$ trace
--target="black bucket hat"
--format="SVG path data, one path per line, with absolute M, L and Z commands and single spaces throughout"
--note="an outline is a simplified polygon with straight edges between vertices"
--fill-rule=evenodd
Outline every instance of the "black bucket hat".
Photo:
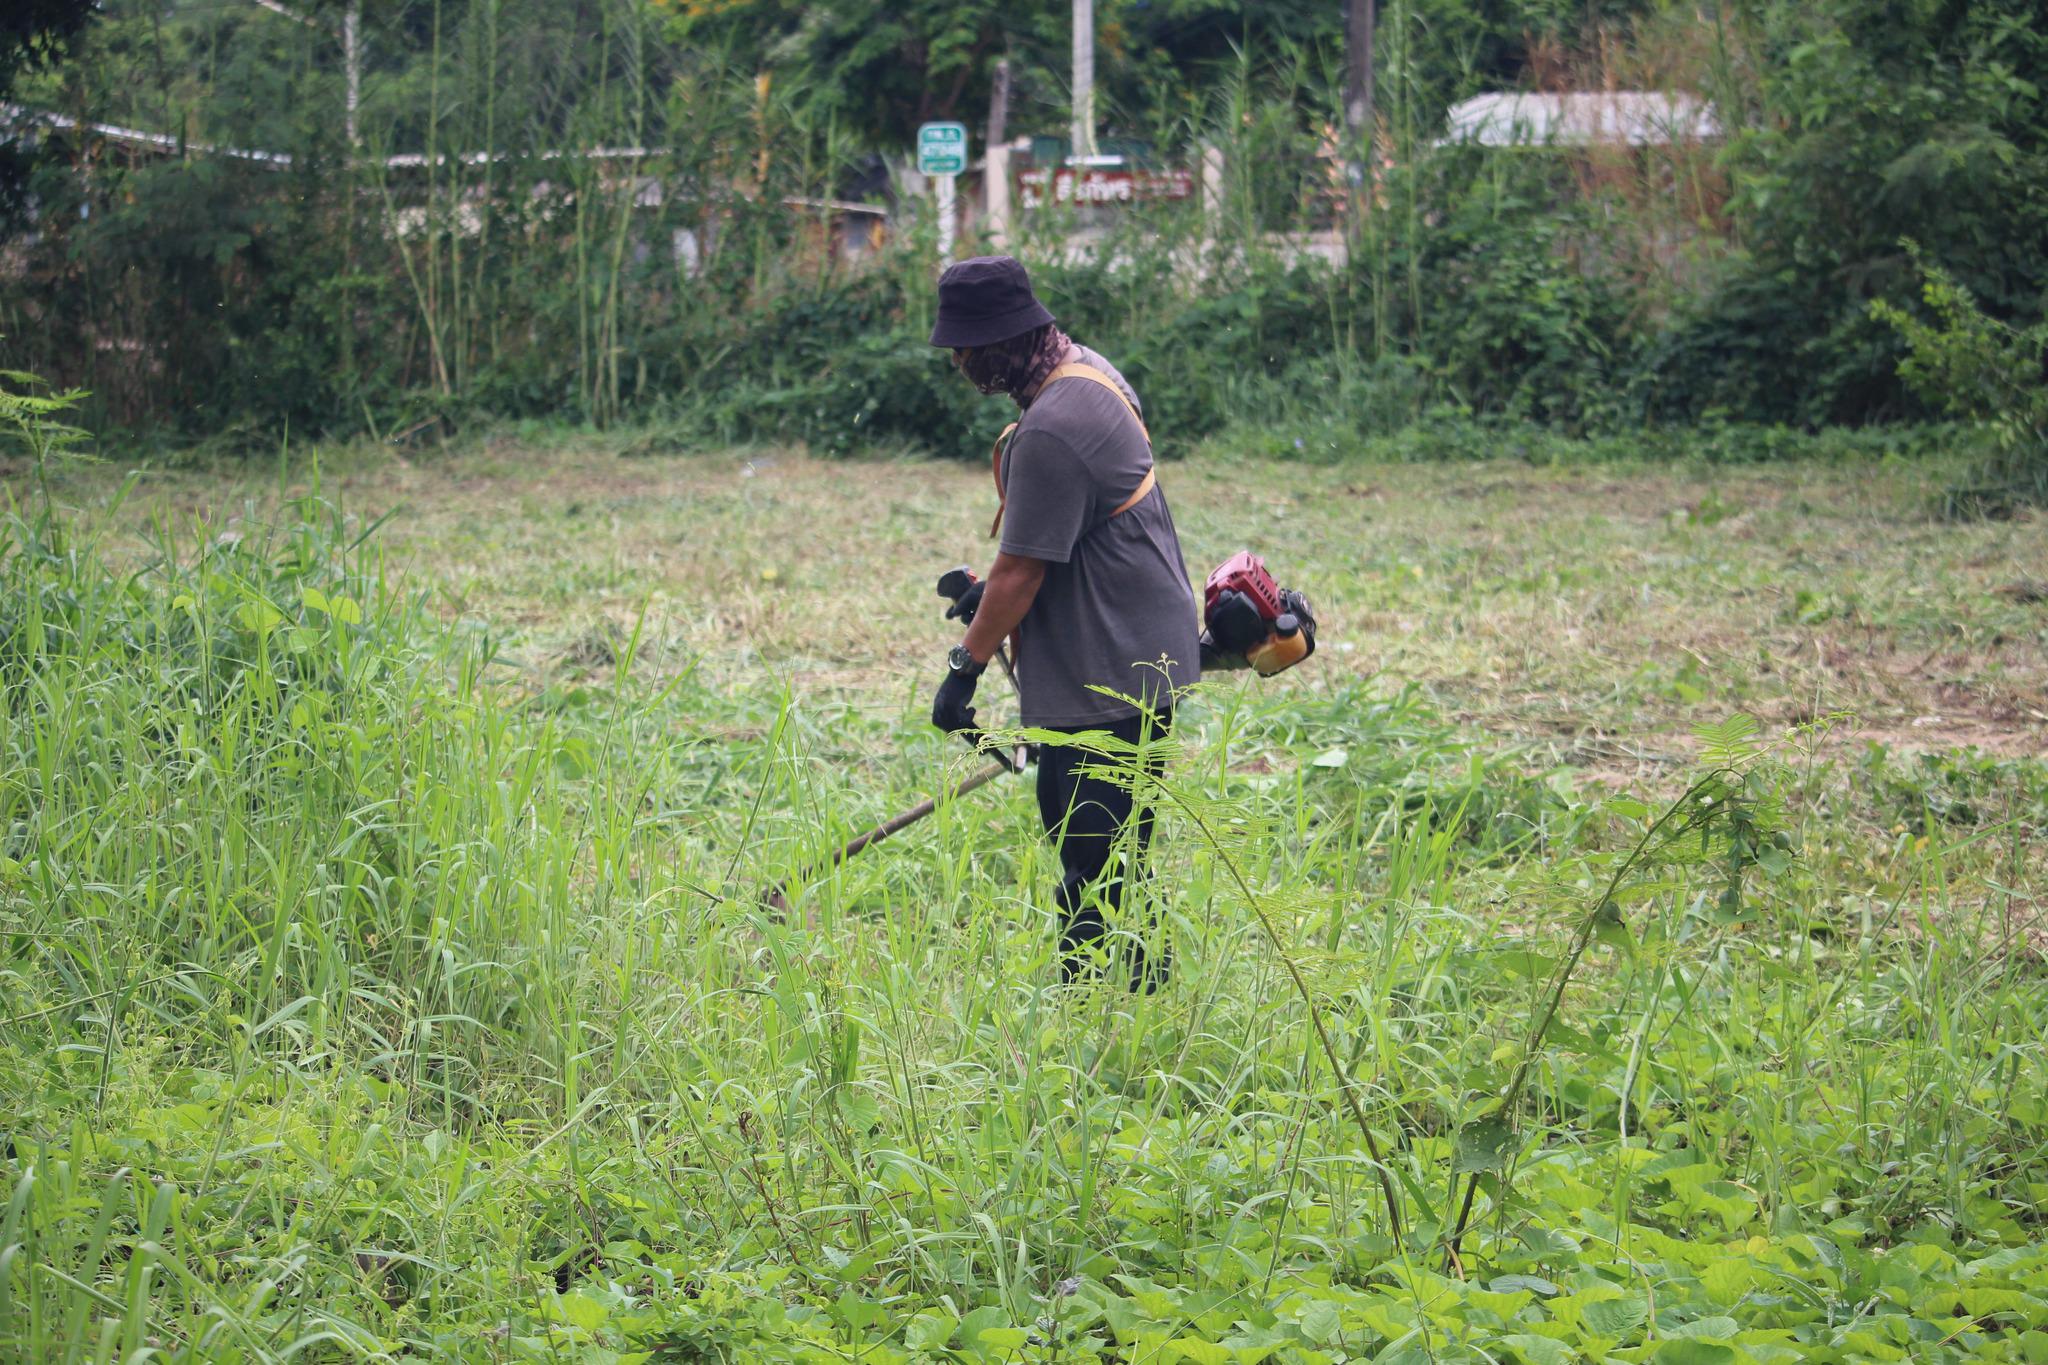
M 989 345 L 1015 337 L 1055 321 L 1053 315 L 1035 298 L 1024 266 L 1011 256 L 968 258 L 945 269 L 938 282 L 938 312 L 929 342 L 936 347 L 963 348 Z

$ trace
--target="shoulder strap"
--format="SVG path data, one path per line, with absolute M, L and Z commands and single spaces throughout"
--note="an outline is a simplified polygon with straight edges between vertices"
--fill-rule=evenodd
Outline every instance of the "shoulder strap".
M 1042 383 L 1041 388 L 1064 378 L 1084 378 L 1104 387 L 1114 394 L 1130 413 L 1150 448 L 1149 431 L 1135 407 L 1120 387 L 1103 372 L 1083 362 L 1069 362 L 1056 367 Z M 988 535 L 992 540 L 998 534 L 1006 506 L 1003 464 L 1008 445 L 1017 428 L 1018 423 L 1010 423 L 1001 434 L 992 448 L 992 473 L 998 496 L 998 506 Z M 1131 495 L 1109 514 L 1110 520 L 1134 508 L 1157 485 L 1156 469 L 1149 467 L 1141 482 Z
M 1157 483 L 1156 470 L 1149 467 L 1141 482 L 1129 497 L 1108 515 L 1110 520 L 1131 510 L 1153 490 Z
M 1002 521 L 1006 504 L 1006 494 L 1003 473 L 1003 462 L 1010 441 L 1017 429 L 1019 423 L 1013 422 L 1005 427 L 993 444 L 991 456 L 992 475 L 998 499 L 998 506 L 988 534 L 991 539 L 996 537 Z
M 1048 384 L 1064 378 L 1085 378 L 1107 389 L 1117 397 L 1138 424 L 1149 446 L 1150 442 L 1149 433 L 1136 409 L 1120 387 L 1102 371 L 1083 362 L 1068 362 L 1054 369 L 1043 383 Z

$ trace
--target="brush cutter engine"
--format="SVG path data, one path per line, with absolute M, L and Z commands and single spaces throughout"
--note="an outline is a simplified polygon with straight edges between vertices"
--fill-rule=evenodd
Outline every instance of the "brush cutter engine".
M 1251 667 L 1263 677 L 1274 676 L 1314 654 L 1317 623 L 1306 597 L 1297 591 L 1282 588 L 1268 571 L 1262 557 L 1242 551 L 1214 570 L 1205 584 L 1204 625 L 1201 642 L 1204 669 Z
M 1200 638 L 1202 668 L 1209 670 L 1230 670 L 1251 667 L 1262 676 L 1273 676 L 1311 656 L 1315 649 L 1317 624 L 1310 604 L 1301 592 L 1280 587 L 1258 555 L 1242 551 L 1212 572 L 1205 587 L 1204 630 Z M 980 581 L 967 566 L 958 566 L 939 577 L 937 594 L 952 604 L 946 615 L 970 623 L 979 604 Z

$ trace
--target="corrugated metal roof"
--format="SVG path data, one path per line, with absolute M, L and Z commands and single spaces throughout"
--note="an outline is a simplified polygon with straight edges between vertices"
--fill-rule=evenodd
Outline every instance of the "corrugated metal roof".
M 290 154 L 187 141 L 165 134 L 79 119 L 0 102 L 0 143 L 7 141 L 8 123 L 35 124 L 67 131 L 83 131 L 106 139 L 169 153 L 223 157 L 286 170 L 294 163 Z M 420 153 L 402 153 L 372 159 L 388 169 L 416 169 L 457 164 L 468 167 L 528 160 L 636 161 L 673 155 L 671 148 L 628 147 L 598 147 L 585 150 L 551 150 L 533 154 L 505 153 L 463 153 L 439 155 L 431 159 Z M 890 214 L 886 205 L 792 196 L 782 199 L 786 206 L 886 218 Z M 657 208 L 664 202 L 664 190 L 658 179 L 644 178 L 635 191 L 636 207 Z
M 0 104 L 0 120 L 36 124 L 67 131 L 82 130 L 107 139 L 167 152 L 217 156 L 283 169 L 291 167 L 292 158 L 286 154 L 198 142 L 188 142 L 169 135 L 108 124 L 78 120 L 64 115 L 37 111 L 13 104 Z
M 1447 116 L 1448 133 L 1438 144 L 1474 143 L 1485 146 L 1577 146 L 1600 145 L 1650 146 L 1715 138 L 1722 132 L 1712 104 L 1691 94 L 1641 91 L 1602 91 L 1555 94 L 1501 92 L 1480 95 L 1452 107 Z

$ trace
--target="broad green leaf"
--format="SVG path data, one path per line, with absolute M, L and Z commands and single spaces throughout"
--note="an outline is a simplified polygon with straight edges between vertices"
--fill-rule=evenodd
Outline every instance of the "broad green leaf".
M 2043 1263 L 2043 1268 L 2048 1270 L 2048 1249 L 2038 1245 L 2030 1247 L 2007 1247 L 1989 1255 L 1971 1260 L 1968 1264 L 1969 1274 L 1975 1278 L 1996 1274 L 2001 1275 L 2016 1268 L 2031 1266 L 2038 1262 Z
M 329 602 L 325 594 L 316 588 L 304 585 L 301 590 L 301 602 L 307 610 L 324 614 L 329 612 Z
M 1115 1298 L 1105 1304 L 1103 1312 L 1104 1320 L 1118 1341 L 1127 1344 L 1134 1340 L 1149 1319 L 1139 1304 L 1128 1298 Z
M 880 1121 L 881 1107 L 879 1101 L 869 1091 L 853 1086 L 846 1086 L 839 1089 L 836 1095 L 837 1106 L 846 1125 L 857 1133 L 867 1133 Z
M 1756 1277 L 1755 1269 L 1746 1261 L 1734 1258 L 1723 1258 L 1704 1268 L 1698 1276 L 1715 1304 L 1726 1307 L 1735 1303 L 1754 1285 Z
M 1522 1274 L 1510 1274 L 1496 1277 L 1488 1283 L 1488 1288 L 1497 1293 L 1509 1293 L 1521 1290 L 1527 1290 L 1545 1297 L 1554 1297 L 1561 1293 L 1560 1287 L 1554 1282 L 1537 1276 Z
M 1383 1300 L 1370 1304 L 1357 1314 L 1358 1321 L 1372 1331 L 1391 1340 L 1400 1339 L 1414 1331 L 1421 1317 L 1410 1304 L 1392 1300 Z
M 1311 766 L 1318 768 L 1331 769 L 1344 767 L 1349 757 L 1348 749 L 1340 746 L 1327 749 L 1311 760 Z
M 1511 975 L 1528 978 L 1541 979 L 1548 978 L 1555 969 L 1557 961 L 1552 957 L 1524 949 L 1510 949 L 1493 955 L 1492 959 L 1504 971 Z
M 1740 1330 L 1740 1326 L 1733 1318 L 1723 1315 L 1714 1315 L 1687 1322 L 1667 1330 L 1668 1336 L 1699 1340 L 1720 1341 L 1732 1340 Z
M 1457 1135 L 1452 1167 L 1454 1173 L 1497 1172 L 1506 1168 L 1514 1146 L 1515 1136 L 1511 1127 L 1500 1117 L 1489 1117 L 1464 1126 Z
M 1661 1344 L 1652 1358 L 1658 1365 L 1743 1365 L 1745 1354 L 1734 1347 L 1716 1342 L 1701 1341 L 1681 1338 L 1668 1340 Z
M 1335 1304 L 1327 1300 L 1319 1299 L 1310 1303 L 1302 1310 L 1299 1320 L 1299 1326 L 1304 1336 L 1310 1341 L 1317 1344 L 1328 1344 L 1336 1340 L 1342 1329 L 1341 1317 Z
M 1552 1338 L 1528 1333 L 1505 1335 L 1499 1339 L 1501 1344 L 1511 1349 L 1528 1365 L 1569 1365 L 1574 1358 L 1573 1352 L 1562 1342 Z
M 1647 1320 L 1647 1302 L 1643 1294 L 1631 1293 L 1618 1298 L 1586 1303 L 1581 1307 L 1581 1317 L 1591 1331 L 1606 1337 L 1625 1338 L 1637 1331 Z
M 926 1310 L 911 1319 L 905 1328 L 905 1344 L 913 1350 L 937 1351 L 945 1348 L 959 1325 L 959 1319 L 953 1314 L 940 1310 Z
M 281 613 L 261 599 L 253 599 L 244 603 L 237 611 L 237 618 L 246 629 L 258 635 L 265 635 L 278 626 L 284 619 Z
M 1000 1352 L 1017 1351 L 1029 1341 L 1029 1334 L 1026 1329 L 1010 1326 L 984 1328 L 976 1335 L 975 1341 L 983 1350 Z
M 1519 1310 L 1534 1300 L 1534 1295 L 1526 1290 L 1510 1293 L 1495 1293 L 1488 1290 L 1473 1288 L 1465 1293 L 1465 1303 L 1472 1308 L 1495 1314 L 1503 1323 L 1512 1321 Z
M 1257 1365 L 1282 1349 L 1299 1345 L 1293 1334 L 1283 1329 L 1269 1310 L 1260 1310 L 1253 1315 L 1262 1320 L 1260 1324 L 1225 1338 L 1221 1344 L 1231 1348 L 1236 1365 Z
M 1843 1333 L 1831 1343 L 1846 1355 L 1842 1358 L 1883 1362 L 1901 1361 L 1908 1358 L 1906 1349 L 1881 1337 L 1877 1332 L 1869 1330 L 1854 1330 Z
M 1915 1311 L 1934 1317 L 1957 1317 L 1981 1318 L 1997 1315 L 2009 1316 L 2030 1327 L 2048 1327 L 2048 1298 L 2038 1298 L 2016 1289 L 1991 1286 L 1967 1285 L 1925 1292 L 1914 1303 Z
M 961 1339 L 970 1346 L 978 1342 L 983 1332 L 1000 1328 L 1007 1324 L 1007 1316 L 1001 1307 L 990 1305 L 974 1309 L 963 1317 L 958 1328 Z
M 1233 1353 L 1229 1348 L 1190 1336 L 1183 1336 L 1168 1342 L 1169 1348 L 1178 1353 L 1179 1358 L 1197 1365 L 1232 1365 Z
M 832 1311 L 853 1331 L 863 1333 L 878 1325 L 886 1316 L 885 1310 L 879 1305 L 856 1294 L 852 1288 L 845 1289 L 832 1306 Z

